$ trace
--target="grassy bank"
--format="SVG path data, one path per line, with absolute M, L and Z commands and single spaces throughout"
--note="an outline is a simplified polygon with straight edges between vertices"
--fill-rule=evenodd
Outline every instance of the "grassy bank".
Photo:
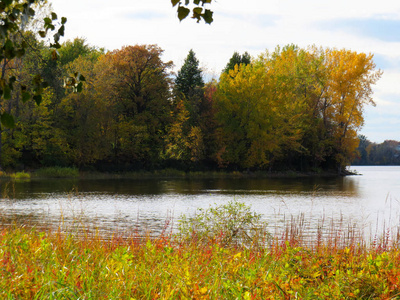
M 242 203 L 233 202 L 226 205 L 199 211 L 194 217 L 181 219 L 178 233 L 164 233 L 155 238 L 124 234 L 124 238 L 117 233 L 106 238 L 95 232 L 48 230 L 18 226 L 0 227 L 0 299 L 249 299 L 394 299 L 400 297 L 400 257 L 399 236 L 384 232 L 382 239 L 375 239 L 371 244 L 355 236 L 351 228 L 346 232 L 338 232 L 325 239 L 303 240 L 294 219 L 281 233 L 273 236 L 264 230 L 266 225 L 260 219 L 260 215 L 254 213 Z M 353 237 L 338 240 L 338 236 Z
M 95 235 L 78 238 L 58 232 L 46 232 L 19 227 L 1 229 L 0 238 L 0 299 L 7 299 L 392 299 L 400 296 L 400 251 L 398 247 L 383 248 L 376 246 L 369 248 L 354 246 L 342 248 L 332 248 L 322 244 L 311 247 L 300 247 L 287 241 L 275 243 L 263 248 L 229 247 L 223 246 L 218 239 L 199 244 L 194 239 L 190 241 L 178 241 L 167 236 L 156 239 L 121 239 L 115 236 L 107 241 Z
M 80 171 L 78 168 L 73 167 L 48 167 L 26 172 L 4 172 L 0 171 L 0 179 L 28 180 L 31 178 L 74 178 L 97 179 L 132 179 L 155 178 L 191 178 L 195 179 L 208 178 L 289 178 L 312 177 L 328 177 L 339 176 L 338 173 L 325 171 L 313 172 L 297 172 L 293 171 L 277 172 L 259 171 L 251 172 L 229 171 L 185 171 L 174 169 L 165 169 L 150 171 L 115 172 Z M 353 175 L 357 175 L 356 173 L 349 172 L 340 174 L 342 176 Z

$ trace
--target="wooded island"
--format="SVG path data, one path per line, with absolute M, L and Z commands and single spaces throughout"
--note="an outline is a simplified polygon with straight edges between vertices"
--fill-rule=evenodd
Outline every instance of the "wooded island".
M 63 43 L 57 60 L 52 60 L 53 50 L 40 41 L 33 34 L 25 33 L 33 47 L 28 49 L 25 55 L 7 62 L 2 68 L 17 79 L 9 100 L 2 100 L 2 109 L 15 118 L 15 128 L 1 128 L 1 168 L 6 169 L 32 169 L 50 166 L 73 166 L 83 169 L 107 171 L 151 170 L 169 168 L 184 170 L 251 170 L 285 171 L 290 170 L 303 172 L 329 171 L 340 172 L 356 157 L 359 141 L 357 134 L 363 123 L 363 110 L 365 105 L 374 105 L 371 88 L 381 76 L 381 71 L 374 68 L 373 55 L 346 50 L 312 47 L 304 49 L 291 45 L 262 53 L 257 57 L 235 53 L 218 79 L 206 83 L 194 51 L 190 51 L 177 75 L 172 72 L 173 62 L 163 62 L 162 57 L 163 50 L 156 45 L 137 45 L 111 51 L 88 45 L 85 40 L 79 38 Z M 17 85 L 28 85 L 33 74 L 39 73 L 48 84 L 43 90 L 41 104 L 37 105 L 32 101 L 22 102 L 23 95 Z M 77 93 L 63 87 L 64 81 L 71 74 L 80 74 L 86 79 L 81 92 Z

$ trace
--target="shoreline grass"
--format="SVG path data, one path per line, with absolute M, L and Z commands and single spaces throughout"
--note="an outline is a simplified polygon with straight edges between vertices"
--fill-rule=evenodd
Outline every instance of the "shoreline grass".
M 7 299 L 275 299 L 393 299 L 400 296 L 400 249 L 397 244 L 389 247 L 353 245 L 349 247 L 334 247 L 324 243 L 316 244 L 312 247 L 300 247 L 296 241 L 273 241 L 269 246 L 253 248 L 237 246 L 227 247 L 223 245 L 222 238 L 211 239 L 200 244 L 193 240 L 189 242 L 175 239 L 168 235 L 159 237 L 155 239 L 138 237 L 122 238 L 116 235 L 109 239 L 104 239 L 95 234 L 79 237 L 57 231 L 40 230 L 21 226 L 5 227 L 0 230 L 0 299 Z
M 37 170 L 33 173 L 34 177 L 39 178 L 78 178 L 79 176 L 79 171 L 77 168 L 69 167 L 48 167 L 46 168 L 42 168 Z
M 302 217 L 288 219 L 281 230 L 276 230 L 272 235 L 261 230 L 261 234 L 246 235 L 254 229 L 259 230 L 259 215 L 250 212 L 247 206 L 237 202 L 232 202 L 226 205 L 199 212 L 195 217 L 182 220 L 180 232 L 174 234 L 167 223 L 159 236 L 141 235 L 137 232 L 113 232 L 106 237 L 96 230 L 85 230 L 85 226 L 66 228 L 61 223 L 58 229 L 23 225 L 0 225 L 0 299 L 235 299 L 396 299 L 400 297 L 400 237 L 398 232 L 383 230 L 382 235 L 374 237 L 369 243 L 350 223 L 346 226 L 332 224 L 316 228 L 316 234 L 311 237 L 305 234 L 307 224 Z M 232 237 L 250 236 L 244 243 Z

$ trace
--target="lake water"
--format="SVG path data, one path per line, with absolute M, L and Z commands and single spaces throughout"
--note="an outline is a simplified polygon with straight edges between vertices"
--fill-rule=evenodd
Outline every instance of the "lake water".
M 269 223 L 270 232 L 280 232 L 291 218 L 304 221 L 309 225 L 306 230 L 315 231 L 319 226 L 328 227 L 333 223 L 344 228 L 354 224 L 368 235 L 382 232 L 383 228 L 396 228 L 400 223 L 400 166 L 358 166 L 350 168 L 363 175 L 356 176 L 321 178 L 293 178 L 257 179 L 253 178 L 207 179 L 142 179 L 64 180 L 32 180 L 25 182 L 0 181 L 2 197 L 0 204 L 0 212 L 3 224 L 15 222 L 54 227 L 82 226 L 88 229 L 96 229 L 104 233 L 117 231 L 122 232 L 143 231 L 160 232 L 168 223 L 174 227 L 182 214 L 189 216 L 194 214 L 198 208 L 207 208 L 211 205 L 225 204 L 230 201 L 237 200 L 251 206 L 252 210 L 263 215 L 263 219 Z

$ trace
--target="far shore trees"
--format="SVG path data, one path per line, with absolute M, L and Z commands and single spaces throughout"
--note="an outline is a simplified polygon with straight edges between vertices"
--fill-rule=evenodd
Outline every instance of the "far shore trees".
M 72 166 L 109 171 L 167 168 L 177 168 L 187 170 L 209 170 L 320 171 L 333 170 L 340 173 L 357 154 L 358 132 L 363 124 L 363 110 L 366 105 L 373 105 L 372 88 L 382 73 L 375 69 L 372 55 L 345 50 L 327 49 L 312 47 L 304 49 L 291 45 L 263 53 L 249 63 L 237 63 L 217 80 L 205 83 L 194 50 L 190 51 L 175 80 L 171 75 L 172 62 L 163 62 L 162 57 L 163 50 L 156 45 L 142 45 L 128 46 L 109 52 L 88 45 L 81 39 L 65 42 L 63 50 L 64 59 L 51 64 L 28 53 L 16 71 L 21 79 L 29 81 L 29 74 L 39 72 L 50 84 L 42 91 L 42 104 L 38 107 L 32 102 L 22 106 L 18 105 L 19 94 L 15 92 L 9 101 L 10 111 L 15 117 L 17 125 L 14 129 L 3 130 L 2 137 L 6 142 L 2 150 L 1 163 L 5 168 L 21 169 L 45 166 Z M 58 88 L 63 76 L 76 71 L 87 78 L 82 93 L 69 93 Z M 41 56 L 49 56 L 49 49 L 43 43 L 39 47 Z

